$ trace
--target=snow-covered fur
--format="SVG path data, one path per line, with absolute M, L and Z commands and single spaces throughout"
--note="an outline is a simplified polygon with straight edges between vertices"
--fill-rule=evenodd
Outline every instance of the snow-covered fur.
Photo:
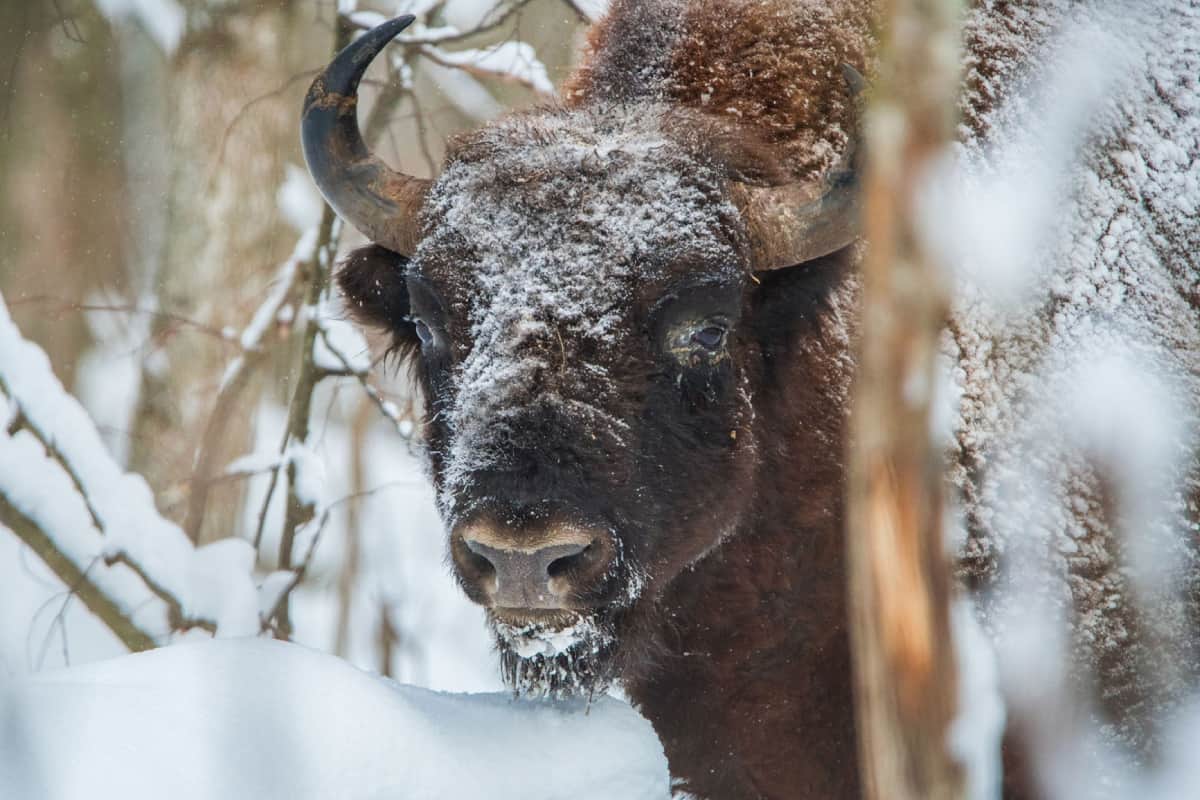
M 1196 455 L 1200 368 L 1200 8 L 1187 0 L 1143 6 L 1062 2 L 981 3 L 968 18 L 962 159 L 964 180 L 982 209 L 974 222 L 1001 232 L 960 253 L 963 281 L 945 342 L 960 400 L 953 479 L 961 494 L 966 532 L 959 575 L 980 592 L 984 621 L 1002 654 L 1018 647 L 1022 626 L 1038 615 L 1065 621 L 1073 687 L 1091 700 L 1093 725 L 1136 762 L 1154 753 L 1157 729 L 1197 680 L 1197 625 L 1200 620 L 1200 495 Z
M 843 452 L 856 331 L 858 247 L 758 277 L 731 194 L 736 183 L 812 179 L 835 163 L 848 143 L 855 108 L 838 71 L 844 61 L 870 74 L 872 11 L 869 2 L 798 0 L 618 0 L 591 34 L 589 55 L 564 90 L 565 105 L 508 116 L 454 142 L 425 205 L 425 235 L 411 261 L 378 248 L 358 254 L 339 277 L 362 320 L 392 329 L 403 352 L 415 353 L 429 402 L 426 438 L 457 573 L 469 596 L 486 601 L 458 530 L 483 516 L 521 537 L 563 520 L 607 531 L 618 554 L 607 574 L 589 577 L 572 612 L 522 621 L 494 618 L 506 669 L 521 691 L 591 691 L 615 676 L 656 727 L 681 789 L 705 798 L 853 798 L 858 788 L 844 593 Z M 981 595 L 985 624 L 1003 650 L 1028 598 L 1045 598 L 1070 624 L 1075 688 L 1094 679 L 1110 737 L 1138 754 L 1151 748 L 1154 712 L 1170 708 L 1192 681 L 1197 497 L 1191 434 L 1200 379 L 1197 88 L 1200 23 L 1188 0 L 1160 4 L 1161 17 L 1120 19 L 1079 3 L 981 2 L 969 14 L 960 169 L 946 183 L 985 192 L 1015 164 L 1056 191 L 1046 236 L 1008 236 L 1022 289 L 1003 298 L 993 290 L 995 251 L 932 233 L 966 276 L 944 350 L 958 405 L 950 456 L 965 529 L 958 574 Z M 1077 30 L 1110 30 L 1122 67 L 1053 137 L 1038 128 L 1045 115 L 1071 105 L 1044 87 L 1070 66 Z M 987 231 L 988 219 L 964 214 L 950 228 Z M 1155 566 L 1138 540 L 1154 541 L 1170 562 Z M 1179 424 L 1141 426 L 1174 410 Z M 1061 146 L 1042 167 L 1038 148 Z

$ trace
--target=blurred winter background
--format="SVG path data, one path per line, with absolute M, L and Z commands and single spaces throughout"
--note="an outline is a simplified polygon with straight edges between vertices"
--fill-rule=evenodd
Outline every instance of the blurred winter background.
M 297 116 L 306 87 L 340 40 L 397 12 L 419 15 L 407 39 L 369 72 L 361 118 L 372 144 L 394 165 L 419 176 L 434 172 L 447 136 L 509 109 L 546 99 L 572 63 L 585 19 L 599 4 L 556 0 L 101 0 L 10 1 L 4 4 L 0 37 L 5 85 L 0 104 L 0 290 L 17 330 L 46 353 L 54 375 L 94 421 L 106 453 L 119 468 L 145 477 L 161 518 L 137 524 L 170 527 L 171 547 L 145 540 L 148 530 L 125 531 L 122 546 L 104 526 L 143 500 L 136 487 L 89 486 L 112 508 L 82 509 L 91 536 L 60 544 L 90 582 L 110 586 L 131 631 L 163 642 L 264 628 L 416 686 L 463 691 L 501 688 L 481 614 L 456 589 L 443 562 L 443 537 L 419 459 L 412 450 L 414 399 L 405 374 L 395 369 L 368 369 L 382 351 L 363 340 L 322 290 L 331 260 L 362 242 L 358 233 L 333 223 L 302 166 Z M 0 668 L 13 675 L 126 653 L 127 645 L 81 599 L 82 594 L 11 530 L 0 526 Z M 21 429 L 50 441 L 73 434 L 69 411 L 43 411 L 40 430 L 9 401 L 0 417 L 10 434 L 0 446 L 12 454 Z M 45 475 L 30 460 L 9 461 L 68 514 L 72 499 L 49 490 L 73 468 L 42 456 Z M 47 378 L 8 348 L 8 383 Z M 148 589 L 138 559 L 170 567 L 179 578 Z M 236 589 L 221 585 L 220 570 L 239 572 L 252 608 L 231 608 Z M 300 397 L 309 405 L 309 431 L 298 432 L 288 408 Z M 94 471 L 86 446 L 76 446 L 74 473 Z M 216 556 L 210 545 L 231 539 L 250 544 Z

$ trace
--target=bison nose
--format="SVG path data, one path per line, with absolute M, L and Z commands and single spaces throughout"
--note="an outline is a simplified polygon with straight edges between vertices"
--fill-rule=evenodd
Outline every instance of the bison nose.
M 579 607 L 580 596 L 596 585 L 607 571 L 611 561 L 611 547 L 606 546 L 607 537 L 590 530 L 572 527 L 557 527 L 534 539 L 517 538 L 510 533 L 492 526 L 473 525 L 462 531 L 451 552 L 471 598 L 491 608 L 515 609 L 566 609 Z

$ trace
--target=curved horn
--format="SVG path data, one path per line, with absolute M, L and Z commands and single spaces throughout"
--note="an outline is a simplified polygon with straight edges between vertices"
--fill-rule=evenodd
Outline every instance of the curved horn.
M 751 247 L 754 271 L 765 271 L 789 267 L 833 253 L 851 244 L 860 233 L 861 155 L 856 141 L 852 140 L 841 163 L 827 174 L 818 195 L 810 184 L 794 184 L 746 191 L 741 203 Z M 842 70 L 852 96 L 857 98 L 866 82 L 852 66 L 843 65 Z
M 367 67 L 391 40 L 415 20 L 412 15 L 405 15 L 379 25 L 346 46 L 314 81 L 306 95 L 302 115 L 302 147 L 309 170 L 322 195 L 338 214 L 374 242 L 403 255 L 412 255 L 420 236 L 418 214 L 431 182 L 393 171 L 367 149 L 359 129 L 356 115 L 358 86 Z

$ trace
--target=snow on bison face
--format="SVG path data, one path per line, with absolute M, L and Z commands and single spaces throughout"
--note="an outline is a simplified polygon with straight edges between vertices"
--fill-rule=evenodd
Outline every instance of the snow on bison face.
M 426 442 L 456 575 L 469 596 L 489 609 L 509 678 L 523 692 L 590 690 L 607 677 L 625 625 L 675 576 L 735 529 L 751 493 L 747 491 L 754 462 L 752 379 L 744 364 L 749 343 L 741 325 L 748 269 L 739 214 L 726 197 L 722 169 L 695 158 L 663 132 L 664 116 L 566 112 L 509 118 L 459 143 L 426 199 L 424 235 L 410 260 L 361 258 L 350 262 L 340 277 L 349 297 L 365 308 L 379 285 L 400 299 L 384 323 L 403 334 L 419 365 L 427 400 Z

